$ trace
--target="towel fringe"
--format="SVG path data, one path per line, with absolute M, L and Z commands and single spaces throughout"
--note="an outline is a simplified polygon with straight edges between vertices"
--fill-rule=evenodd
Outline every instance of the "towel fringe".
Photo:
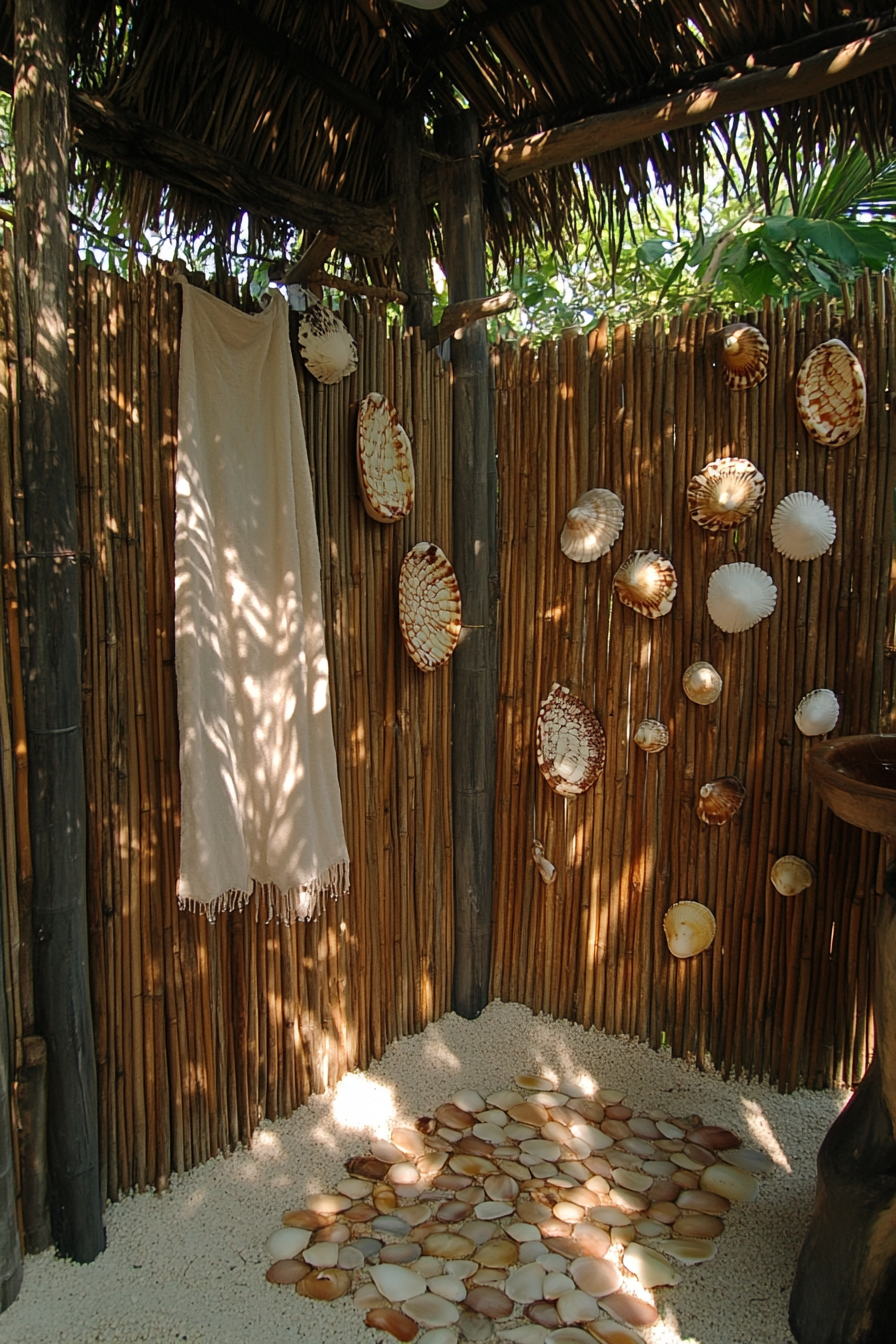
M 334 864 L 307 883 L 284 891 L 274 883 L 263 884 L 253 881 L 251 891 L 230 889 L 209 902 L 179 898 L 179 907 L 185 911 L 205 914 L 209 923 L 213 924 L 220 913 L 241 912 L 251 903 L 255 905 L 256 919 L 260 919 L 263 911 L 266 924 L 274 921 L 287 925 L 302 921 L 307 922 L 315 920 L 322 914 L 327 899 L 337 899 L 348 894 L 350 887 L 350 862 L 346 860 Z

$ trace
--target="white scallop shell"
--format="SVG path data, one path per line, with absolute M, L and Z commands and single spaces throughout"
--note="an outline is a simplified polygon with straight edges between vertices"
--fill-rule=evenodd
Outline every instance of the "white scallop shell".
M 670 612 L 677 589 L 677 580 L 673 565 L 668 558 L 653 550 L 638 551 L 631 554 L 618 569 L 614 578 L 614 590 L 620 601 L 653 620 Z
M 399 579 L 399 622 L 404 643 L 410 657 L 424 671 L 430 671 L 448 661 L 456 646 L 461 633 L 461 598 L 453 568 L 445 555 L 437 545 L 424 541 L 414 546 L 403 558 Z
M 715 936 L 716 926 L 714 915 L 708 907 L 698 902 L 682 901 L 670 907 L 664 915 L 663 926 L 670 952 L 678 958 L 684 959 L 698 954 L 710 946 Z
M 836 516 L 828 505 L 814 494 L 801 490 L 783 498 L 775 509 L 771 525 L 772 542 L 776 549 L 788 559 L 811 560 L 819 557 L 829 550 L 836 537 L 837 525 Z
M 817 688 L 806 694 L 799 703 L 794 717 L 798 728 L 805 736 L 817 736 L 832 731 L 839 719 L 840 707 L 838 699 L 834 692 L 825 688 Z
M 353 338 L 345 326 L 332 310 L 322 304 L 316 304 L 304 314 L 299 324 L 298 337 L 300 349 L 308 369 L 319 382 L 326 384 L 335 384 L 356 370 L 358 361 L 357 347 Z
M 723 328 L 721 334 L 723 344 L 722 359 L 726 382 L 729 388 L 736 390 L 748 390 L 766 378 L 769 355 L 769 346 L 767 340 L 757 328 L 744 323 L 732 323 Z
M 582 494 L 569 511 L 560 539 L 561 550 L 568 558 L 579 563 L 587 563 L 603 556 L 609 551 L 621 532 L 624 519 L 624 507 L 619 497 L 612 492 L 604 489 L 592 489 Z
M 382 393 L 374 392 L 367 395 L 359 404 L 357 430 L 357 460 L 362 489 L 362 501 L 368 514 L 379 522 L 396 522 L 409 513 L 414 503 L 415 477 L 410 441 L 399 421 L 396 408 Z
M 683 687 L 686 695 L 692 702 L 705 705 L 713 703 L 719 698 L 723 684 L 720 674 L 709 662 L 699 661 L 688 667 L 683 675 Z
M 860 432 L 865 420 L 867 394 L 863 370 L 853 352 L 840 339 L 831 339 L 814 348 L 804 361 L 798 373 L 796 387 L 798 410 L 807 431 L 812 438 L 829 447 L 840 447 L 852 440 Z
M 714 532 L 735 527 L 756 511 L 764 498 L 766 485 L 763 475 L 753 463 L 743 457 L 716 458 L 691 479 L 687 493 L 689 510 L 694 521 L 707 530 Z
M 772 867 L 770 874 L 770 880 L 777 891 L 784 895 L 794 895 L 808 888 L 814 880 L 814 870 L 808 862 L 798 856 L 788 854 L 779 858 Z
M 707 595 L 707 607 L 710 617 L 719 628 L 728 633 L 737 633 L 747 630 L 774 611 L 777 598 L 777 590 L 770 576 L 755 565 L 744 562 L 737 562 L 720 567 L 710 577 Z
M 536 754 L 541 771 L 553 790 L 563 796 L 577 796 L 592 787 L 603 771 L 606 757 L 606 741 L 602 726 L 589 708 L 566 688 L 554 683 L 548 696 L 542 703 L 536 725 Z
M 669 731 L 667 726 L 660 721 L 652 719 L 645 719 L 638 726 L 634 735 L 634 741 L 645 753 L 657 753 L 665 749 L 669 741 Z

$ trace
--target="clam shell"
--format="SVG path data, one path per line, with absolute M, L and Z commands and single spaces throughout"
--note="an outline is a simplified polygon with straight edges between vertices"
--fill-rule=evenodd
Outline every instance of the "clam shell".
M 347 1271 L 334 1267 L 313 1270 L 296 1284 L 298 1294 L 320 1301 L 332 1301 L 346 1294 L 351 1286 L 351 1276 Z
M 372 1328 L 379 1330 L 384 1330 L 398 1340 L 408 1342 L 414 1340 L 419 1332 L 419 1328 L 416 1322 L 402 1312 L 390 1307 L 375 1307 L 368 1311 L 365 1317 L 365 1323 Z
M 627 1247 L 622 1260 L 623 1266 L 636 1276 L 643 1287 L 650 1288 L 666 1285 L 673 1286 L 681 1281 L 681 1277 L 666 1257 L 652 1249 L 636 1243 Z
M 300 320 L 298 331 L 299 346 L 309 372 L 320 382 L 328 385 L 337 383 L 355 371 L 358 361 L 357 347 L 353 338 L 341 320 L 326 305 L 316 304 Z
M 600 558 L 610 550 L 621 532 L 624 518 L 624 507 L 619 497 L 612 492 L 604 489 L 591 489 L 582 494 L 569 511 L 560 539 L 561 550 L 570 559 L 579 563 L 586 563 Z
M 864 374 L 857 358 L 841 340 L 831 339 L 816 347 L 805 359 L 798 373 L 796 386 L 797 406 L 805 428 L 812 438 L 829 447 L 840 447 L 852 440 L 864 425 L 866 406 L 866 388 Z
M 744 323 L 733 323 L 724 327 L 720 333 L 722 340 L 722 362 L 726 384 L 733 390 L 748 390 L 764 380 L 767 375 L 769 348 L 767 340 L 757 328 Z
M 619 601 L 653 620 L 670 612 L 677 589 L 677 581 L 673 565 L 668 558 L 653 550 L 634 551 L 623 563 L 616 572 L 613 583 Z
M 532 856 L 542 880 L 546 885 L 551 885 L 556 881 L 557 871 L 555 866 L 545 857 L 543 846 L 539 840 L 535 839 L 532 845 Z
M 663 922 L 667 943 L 673 956 L 682 960 L 698 954 L 710 947 L 715 935 L 715 919 L 711 910 L 698 902 L 681 901 L 666 910 Z
M 380 522 L 396 522 L 409 513 L 414 503 L 415 479 L 411 446 L 406 432 L 399 422 L 396 408 L 382 393 L 372 392 L 362 400 L 359 407 L 357 429 L 357 460 L 364 508 L 371 517 Z
M 645 719 L 638 726 L 634 735 L 634 742 L 646 753 L 658 753 L 665 749 L 669 741 L 669 731 L 666 725 L 660 721 L 652 719 Z
M 696 811 L 700 820 L 710 825 L 723 825 L 742 807 L 746 792 L 743 784 L 735 776 L 726 776 L 708 782 L 701 786 L 696 804 Z
M 814 877 L 814 869 L 807 861 L 795 855 L 788 854 L 779 858 L 772 867 L 770 877 L 772 884 L 778 892 L 784 895 L 794 895 L 806 889 L 812 884 Z
M 540 769 L 551 788 L 563 797 L 581 794 L 594 785 L 605 767 L 606 743 L 603 729 L 591 710 L 566 688 L 554 683 L 548 696 L 542 703 L 536 725 L 536 753 Z
M 720 674 L 709 662 L 699 661 L 689 666 L 683 675 L 682 681 L 685 693 L 692 702 L 705 705 L 713 703 L 720 697 L 723 683 Z
M 430 671 L 448 661 L 457 644 L 461 630 L 461 597 L 454 571 L 448 559 L 436 544 L 423 541 L 417 544 L 405 555 L 400 570 L 398 607 L 401 632 L 407 653 L 422 671 Z
M 728 633 L 737 633 L 747 630 L 773 612 L 777 601 L 777 590 L 770 576 L 755 565 L 744 562 L 737 562 L 720 567 L 710 575 L 707 596 L 707 607 L 710 617 L 719 628 Z
M 758 1194 L 758 1182 L 755 1176 L 751 1173 L 723 1163 L 719 1163 L 707 1168 L 701 1175 L 699 1184 L 701 1189 L 717 1194 L 731 1201 L 753 1202 Z
M 707 531 L 716 532 L 737 526 L 758 509 L 765 495 L 766 484 L 763 476 L 756 466 L 746 458 L 716 458 L 691 479 L 687 493 L 688 505 L 692 519 Z
M 773 516 L 771 527 L 772 542 L 776 549 L 787 558 L 800 561 L 816 559 L 828 551 L 836 538 L 837 524 L 835 515 L 828 505 L 814 494 L 803 490 L 789 495 L 780 501 Z
M 803 697 L 796 710 L 794 718 L 801 733 L 806 736 L 816 736 L 831 732 L 839 720 L 840 708 L 838 699 L 834 692 L 825 688 L 817 688 Z

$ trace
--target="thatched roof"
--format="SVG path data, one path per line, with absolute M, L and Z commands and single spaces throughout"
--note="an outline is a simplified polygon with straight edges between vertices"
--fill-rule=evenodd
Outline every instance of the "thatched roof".
M 320 227 L 298 202 L 277 195 L 277 183 L 349 203 L 365 236 L 348 251 L 383 252 L 394 198 L 389 149 L 393 119 L 410 109 L 430 131 L 434 120 L 468 104 L 483 125 L 485 198 L 491 236 L 508 256 L 537 235 L 560 246 L 583 217 L 616 215 L 661 183 L 675 192 L 699 191 L 705 165 L 720 155 L 739 173 L 732 151 L 732 118 L 711 123 L 706 115 L 660 135 L 655 128 L 692 118 L 694 101 L 679 100 L 677 121 L 654 109 L 648 138 L 620 144 L 583 162 L 597 195 L 584 190 L 585 177 L 568 163 L 528 173 L 525 146 L 512 166 L 504 146 L 530 134 L 608 113 L 618 114 L 722 80 L 720 107 L 736 107 L 741 90 L 756 84 L 753 105 L 775 95 L 781 111 L 752 112 L 756 179 L 767 190 L 794 169 L 797 149 L 809 161 L 823 157 L 833 136 L 880 150 L 896 128 L 891 38 L 896 36 L 896 16 L 878 0 L 819 0 L 811 6 L 777 0 L 456 0 L 432 12 L 381 0 L 69 0 L 73 85 L 82 97 L 73 100 L 80 171 L 94 188 L 123 203 L 128 223 L 137 230 L 167 209 L 184 230 L 230 232 L 248 198 L 273 246 L 284 219 Z M 781 106 L 782 83 L 788 98 L 810 66 L 817 72 L 808 97 Z M 12 57 L 11 0 L 5 0 L 4 51 Z M 848 49 L 832 84 L 830 50 L 851 42 Z M 877 55 L 861 79 L 850 76 L 875 41 Z M 608 143 L 625 139 L 627 120 L 617 116 Z M 756 78 L 766 69 L 778 73 L 764 94 Z

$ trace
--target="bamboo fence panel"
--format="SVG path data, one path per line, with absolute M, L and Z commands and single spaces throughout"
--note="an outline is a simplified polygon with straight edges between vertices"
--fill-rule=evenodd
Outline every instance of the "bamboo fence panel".
M 619 1033 L 631 1034 L 728 1073 L 767 1074 L 784 1090 L 852 1083 L 863 1074 L 872 1046 L 873 929 L 883 873 L 882 842 L 835 819 L 808 784 L 793 710 L 814 686 L 832 687 L 842 701 L 838 735 L 894 728 L 892 501 L 896 475 L 896 433 L 887 390 L 896 382 L 896 321 L 891 284 L 861 282 L 839 316 L 831 306 L 766 308 L 751 318 L 770 340 L 769 378 L 747 393 L 729 393 L 718 368 L 720 315 L 708 314 L 595 333 L 540 347 L 501 345 L 494 352 L 499 459 L 501 626 L 493 995 Z M 858 440 L 835 452 L 810 441 L 798 419 L 793 388 L 797 369 L 810 348 L 836 334 L 852 344 L 867 374 L 869 415 Z M 552 793 L 538 771 L 533 738 L 538 707 L 556 680 L 593 706 L 607 734 L 607 768 L 594 790 L 566 800 Z M 734 531 L 713 536 L 691 522 L 686 502 L 687 481 L 708 462 L 723 455 L 750 457 L 766 476 L 767 495 L 759 514 Z M 773 616 L 741 635 L 726 635 L 713 625 L 704 606 L 708 576 L 720 565 L 743 559 L 770 572 L 779 592 Z M 832 504 L 839 531 L 832 552 L 815 562 L 787 562 L 771 545 L 769 525 L 776 502 L 794 490 L 811 490 Z M 624 531 L 608 556 L 587 567 L 568 562 L 557 545 L 566 512 L 582 489 L 612 488 L 626 504 Z M 612 575 L 628 553 L 650 547 L 672 556 L 679 579 L 670 615 L 652 622 L 613 600 Z M 678 900 L 701 900 L 715 912 L 718 933 L 710 951 L 684 962 L 670 957 L 662 930 L 663 912 Z M 693 806 L 701 783 L 731 773 L 746 783 L 746 801 L 732 822 L 718 829 L 699 822 Z M 783 853 L 800 853 L 817 869 L 815 885 L 795 898 L 781 898 L 768 881 L 771 865 Z M 681 673 L 698 658 L 711 662 L 725 679 L 722 697 L 710 707 L 695 706 L 682 694 Z M 633 744 L 633 731 L 643 717 L 658 717 L 671 728 L 668 751 L 648 757 Z M 530 857 L 535 836 L 558 871 L 555 885 L 544 886 Z

